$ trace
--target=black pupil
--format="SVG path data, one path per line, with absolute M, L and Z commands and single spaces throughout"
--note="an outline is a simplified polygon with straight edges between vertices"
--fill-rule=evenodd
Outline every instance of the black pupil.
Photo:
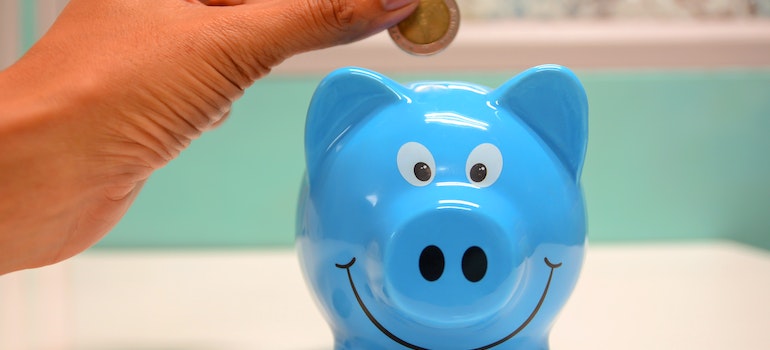
M 472 181 L 477 182 L 481 182 L 486 178 L 487 174 L 487 169 L 485 165 L 481 163 L 477 163 L 471 168 L 470 173 L 470 177 Z
M 422 162 L 418 162 L 414 167 L 413 171 L 417 179 L 424 182 L 424 181 L 428 181 L 431 177 L 431 170 L 430 168 L 426 163 Z

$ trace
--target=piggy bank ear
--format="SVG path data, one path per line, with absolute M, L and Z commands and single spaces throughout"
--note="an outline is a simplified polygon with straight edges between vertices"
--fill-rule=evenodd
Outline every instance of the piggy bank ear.
M 587 145 L 587 125 L 588 105 L 584 88 L 575 75 L 567 68 L 555 65 L 544 65 L 532 68 L 518 75 L 491 93 L 491 101 L 512 112 L 526 123 L 551 148 L 571 174 L 576 182 L 579 181 Z
M 339 143 L 345 133 L 349 132 L 358 123 L 387 105 L 404 98 L 401 85 L 377 73 L 365 69 L 353 67 L 339 69 L 331 73 L 320 83 L 311 100 L 308 112 L 305 129 L 305 148 L 308 170 L 311 175 L 326 153 L 332 151 L 337 143 Z

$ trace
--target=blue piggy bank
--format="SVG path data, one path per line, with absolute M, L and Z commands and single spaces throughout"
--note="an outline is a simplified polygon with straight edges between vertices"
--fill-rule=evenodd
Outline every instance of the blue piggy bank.
M 580 178 L 587 142 L 587 102 L 585 92 L 575 75 L 563 66 L 545 65 L 527 70 L 494 90 L 461 82 L 427 82 L 403 85 L 377 73 L 359 68 L 346 68 L 335 71 L 322 81 L 311 101 L 307 118 L 305 141 L 307 171 L 299 202 L 296 242 L 304 275 L 331 327 L 335 340 L 335 349 L 548 349 L 548 332 L 575 285 L 584 256 L 586 221 Z

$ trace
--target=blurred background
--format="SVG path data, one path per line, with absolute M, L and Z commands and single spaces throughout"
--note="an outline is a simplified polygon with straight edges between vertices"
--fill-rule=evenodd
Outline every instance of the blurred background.
M 571 67 L 585 85 L 590 105 L 588 152 L 582 179 L 588 211 L 589 250 L 581 278 L 551 337 L 554 349 L 760 349 L 770 343 L 768 332 L 770 277 L 770 0 L 456 0 L 461 8 L 460 34 L 444 52 L 432 57 L 412 57 L 400 51 L 384 33 L 357 43 L 292 57 L 252 86 L 234 106 L 228 123 L 198 139 L 176 160 L 153 175 L 124 219 L 93 249 L 61 264 L 0 276 L 0 350 L 53 349 L 108 350 L 209 349 L 320 349 L 332 343 L 331 335 L 305 286 L 292 248 L 295 226 L 295 208 L 304 167 L 303 140 L 305 113 L 313 91 L 324 76 L 338 67 L 353 65 L 380 71 L 403 83 L 422 80 L 460 80 L 495 88 L 526 68 L 549 62 Z M 0 69 L 12 64 L 43 34 L 66 5 L 67 0 L 0 0 Z
M 637 19 L 641 18 L 701 20 L 706 19 L 725 19 L 765 17 L 770 15 L 770 3 L 766 0 L 539 0 L 462 0 L 458 2 L 465 17 L 494 20 L 515 18 L 520 19 L 570 19 L 575 18 L 598 19 Z
M 589 149 L 583 177 L 589 217 L 589 236 L 592 243 L 622 241 L 730 239 L 770 249 L 770 24 L 770 0 L 458 0 L 462 18 L 459 36 L 445 52 L 431 58 L 411 57 L 401 52 L 382 34 L 353 45 L 297 56 L 254 85 L 234 107 L 229 122 L 198 140 L 177 159 L 152 177 L 123 221 L 96 248 L 179 248 L 291 246 L 293 240 L 295 207 L 304 166 L 303 135 L 305 111 L 313 90 L 325 74 L 340 66 L 355 65 L 381 71 L 402 82 L 429 79 L 456 79 L 496 87 L 525 68 L 544 63 L 560 63 L 575 70 L 587 89 L 590 105 Z M 0 68 L 11 64 L 43 34 L 67 2 L 62 0 L 0 0 Z

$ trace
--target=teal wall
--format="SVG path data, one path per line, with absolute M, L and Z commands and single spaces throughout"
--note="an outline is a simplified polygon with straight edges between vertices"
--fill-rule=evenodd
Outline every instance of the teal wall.
M 590 106 L 589 147 L 583 180 L 588 208 L 590 238 L 593 242 L 727 238 L 770 248 L 770 70 L 679 71 L 577 71 L 588 92 Z M 302 77 L 271 76 L 257 82 L 234 107 L 230 120 L 221 127 L 198 140 L 176 160 L 153 176 L 123 221 L 100 243 L 99 247 L 185 247 L 289 245 L 293 240 L 295 207 L 303 165 L 302 137 L 305 111 L 314 88 L 321 79 L 321 75 Z M 393 77 L 402 82 L 427 79 L 448 79 L 468 81 L 494 87 L 511 77 L 515 72 L 501 73 L 459 73 L 412 76 L 401 74 Z
M 36 11 L 37 1 L 33 0 L 23 0 L 19 2 L 19 15 L 21 19 L 21 26 L 20 30 L 21 40 L 21 52 L 26 52 L 43 33 L 38 33 L 37 28 Z

